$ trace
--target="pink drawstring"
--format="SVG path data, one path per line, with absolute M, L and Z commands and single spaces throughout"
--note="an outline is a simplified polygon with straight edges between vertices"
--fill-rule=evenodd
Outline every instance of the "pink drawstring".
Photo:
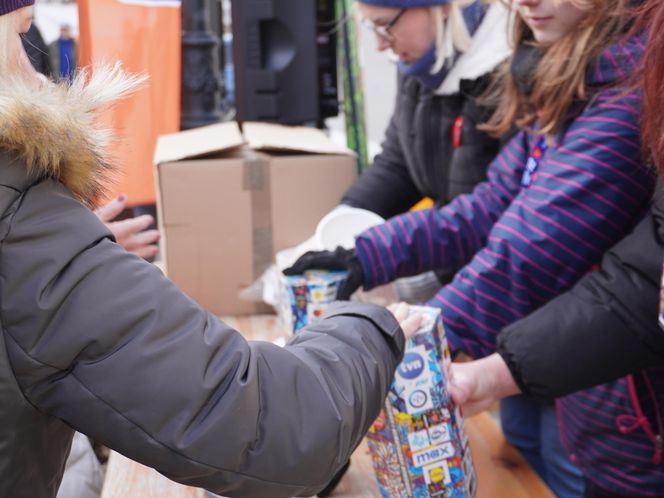
M 651 424 L 643 412 L 637 391 L 634 375 L 627 376 L 627 384 L 630 397 L 633 408 L 636 412 L 636 416 L 630 415 L 620 415 L 616 419 L 619 431 L 624 434 L 631 432 L 641 427 L 652 442 L 655 449 L 652 460 L 655 465 L 660 465 L 663 459 L 664 445 L 664 439 L 661 433 L 655 434 Z M 654 395 L 654 391 L 647 375 L 643 371 L 644 380 L 649 390 L 655 404 L 655 408 L 657 416 L 658 430 L 662 429 L 659 417 L 659 408 L 657 404 L 657 399 Z
M 616 422 L 619 430 L 622 434 L 625 434 L 633 432 L 639 428 L 644 427 L 648 424 L 648 420 L 643 416 L 621 415 L 616 418 Z

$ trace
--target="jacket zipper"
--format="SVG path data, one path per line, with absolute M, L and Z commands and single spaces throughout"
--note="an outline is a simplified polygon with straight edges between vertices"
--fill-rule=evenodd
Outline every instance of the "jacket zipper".
M 464 119 L 464 115 L 458 115 L 454 121 L 452 132 L 452 140 L 453 148 L 456 149 L 460 148 L 462 144 L 462 140 Z
M 440 142 L 440 123 L 442 115 L 443 102 L 438 100 L 434 106 L 435 97 L 431 94 L 428 106 L 429 113 L 428 117 L 429 125 L 432 135 L 430 145 L 430 154 L 427 159 L 432 162 L 436 157 L 440 158 L 441 147 L 437 146 Z M 449 168 L 449 161 L 442 160 L 444 161 L 439 161 L 432 169 L 436 183 L 436 185 L 445 185 L 445 190 L 443 198 L 441 199 L 441 204 L 449 202 L 450 181 Z M 439 192 L 439 188 L 433 188 L 434 191 Z M 441 171 L 440 167 L 445 164 Z

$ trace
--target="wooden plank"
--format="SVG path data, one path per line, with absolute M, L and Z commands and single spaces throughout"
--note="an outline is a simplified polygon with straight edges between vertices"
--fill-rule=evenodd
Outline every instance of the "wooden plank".
M 143 498 L 206 498 L 206 492 L 201 489 L 188 487 L 178 484 L 166 478 L 154 470 L 134 462 L 115 452 L 112 452 L 108 461 L 105 480 L 101 498 L 126 498 L 130 497 Z

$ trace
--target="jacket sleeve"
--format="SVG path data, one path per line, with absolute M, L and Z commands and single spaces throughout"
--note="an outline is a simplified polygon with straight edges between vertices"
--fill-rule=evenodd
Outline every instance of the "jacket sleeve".
M 365 290 L 392 281 L 397 278 L 414 275 L 433 270 L 457 268 L 470 260 L 475 253 L 485 245 L 490 229 L 520 190 L 520 178 L 527 158 L 525 133 L 520 131 L 489 166 L 487 173 L 488 180 L 478 185 L 471 194 L 461 195 L 445 207 L 406 213 L 362 233 L 356 240 L 356 252 L 364 274 Z
M 498 338 L 498 350 L 524 393 L 541 398 L 551 399 L 619 378 L 632 372 L 664 363 L 664 333 L 658 324 L 659 293 L 662 270 L 662 247 L 652 215 L 648 215 L 633 232 L 605 255 L 599 271 L 588 274 L 570 291 L 562 295 L 534 313 L 505 329 Z
M 2 246 L 1 315 L 11 366 L 27 399 L 40 410 L 61 419 L 74 428 L 181 483 L 203 487 L 226 496 L 258 496 L 287 497 L 312 494 L 323 487 L 349 457 L 380 410 L 405 345 L 398 323 L 386 309 L 351 303 L 332 310 L 325 319 L 301 332 L 284 349 L 266 342 L 247 342 L 240 334 L 197 306 L 151 265 L 131 255 L 110 240 L 106 228 L 62 188 L 54 195 L 51 181 L 29 189 L 12 217 L 11 229 Z
M 389 123 L 382 146 L 382 151 L 375 158 L 373 163 L 349 189 L 344 195 L 342 203 L 354 207 L 366 209 L 374 212 L 386 219 L 406 211 L 423 198 L 412 179 L 403 153 L 399 137 L 397 120 L 398 106 Z
M 640 162 L 639 121 L 639 99 L 634 95 L 607 93 L 598 97 L 570 125 L 561 139 L 546 152 L 529 188 L 523 189 L 492 228 L 486 246 L 473 257 L 472 261 L 457 274 L 453 282 L 441 290 L 430 304 L 443 308 L 445 326 L 452 347 L 476 358 L 495 352 L 497 334 L 500 330 L 532 312 L 571 287 L 600 260 L 603 254 L 627 234 L 644 214 L 651 196 L 654 179 L 652 172 Z

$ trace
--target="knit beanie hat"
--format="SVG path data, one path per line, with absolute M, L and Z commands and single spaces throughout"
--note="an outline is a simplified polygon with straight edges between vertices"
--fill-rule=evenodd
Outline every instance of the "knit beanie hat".
M 359 0 L 361 3 L 385 7 L 404 8 L 425 7 L 437 5 L 445 5 L 451 2 L 449 0 Z
M 452 0 L 357 0 L 361 3 L 383 7 L 400 8 L 428 7 L 432 6 L 449 4 Z M 479 0 L 476 0 L 463 7 L 462 12 L 470 35 L 472 36 L 481 22 L 488 7 L 485 3 Z
M 4 15 L 18 9 L 32 5 L 35 3 L 35 0 L 0 0 L 0 15 Z

